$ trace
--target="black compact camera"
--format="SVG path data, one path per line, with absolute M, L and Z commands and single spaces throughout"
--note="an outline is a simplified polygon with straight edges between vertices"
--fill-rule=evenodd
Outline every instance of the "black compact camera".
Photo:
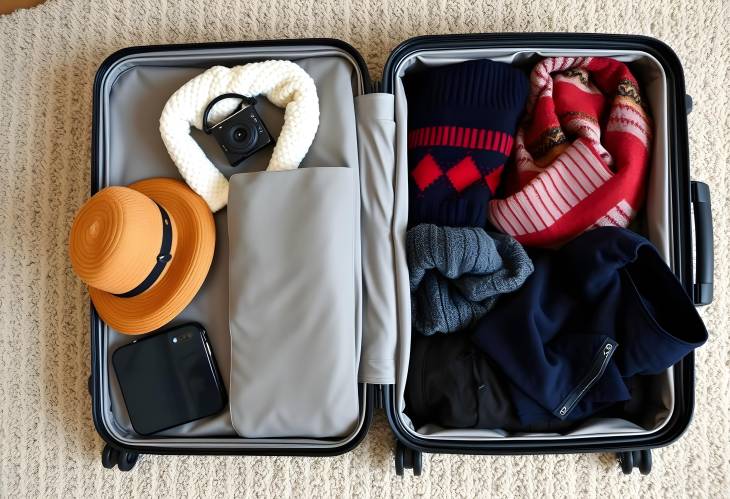
M 261 149 L 274 142 L 264 123 L 254 106 L 256 102 L 254 98 L 247 97 L 233 93 L 220 95 L 211 101 L 206 108 L 203 117 L 203 125 L 205 133 L 213 135 L 224 152 L 230 164 L 235 167 Z M 213 106 L 218 102 L 228 98 L 234 98 L 241 99 L 241 103 L 233 113 L 212 127 L 208 125 L 208 115 Z

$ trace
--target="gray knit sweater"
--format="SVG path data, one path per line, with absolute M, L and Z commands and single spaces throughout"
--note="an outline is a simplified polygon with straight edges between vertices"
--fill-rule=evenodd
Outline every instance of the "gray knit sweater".
M 532 262 L 521 245 L 512 237 L 497 233 L 489 233 L 480 228 L 463 228 L 441 227 L 429 224 L 420 224 L 407 231 L 407 255 L 410 277 L 413 328 L 425 335 L 455 332 L 468 327 L 487 313 L 494 305 L 499 295 L 511 292 L 519 288 L 534 269 Z

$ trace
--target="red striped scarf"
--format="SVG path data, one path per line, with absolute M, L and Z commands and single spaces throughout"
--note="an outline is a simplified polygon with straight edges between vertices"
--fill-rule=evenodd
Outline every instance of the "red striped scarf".
M 489 219 L 495 226 L 527 246 L 557 246 L 594 227 L 608 225 L 627 227 L 643 201 L 652 132 L 652 124 L 639 91 L 638 83 L 625 64 L 609 58 L 574 57 L 557 57 L 544 59 L 533 69 L 526 117 L 518 129 L 515 141 L 515 163 L 506 171 L 505 198 L 490 201 Z

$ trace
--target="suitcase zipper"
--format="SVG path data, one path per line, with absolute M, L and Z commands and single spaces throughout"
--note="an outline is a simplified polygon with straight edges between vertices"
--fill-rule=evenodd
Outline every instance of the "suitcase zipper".
M 603 374 L 618 344 L 610 339 L 606 339 L 602 345 L 599 351 L 594 358 L 590 369 L 586 375 L 576 388 L 567 396 L 553 413 L 554 415 L 562 420 L 571 412 L 584 395 L 598 380 Z

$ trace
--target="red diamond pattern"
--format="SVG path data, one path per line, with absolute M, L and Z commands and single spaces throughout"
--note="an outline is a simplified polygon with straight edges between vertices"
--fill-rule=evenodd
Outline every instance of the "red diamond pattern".
M 504 165 L 500 165 L 489 173 L 490 174 L 485 175 L 484 179 L 493 195 L 495 193 L 500 181 L 501 174 L 504 168 Z
M 476 182 L 480 179 L 481 175 L 479 170 L 470 155 L 466 157 L 453 166 L 446 174 L 455 190 L 459 192 Z
M 430 185 L 443 175 L 441 168 L 431 154 L 426 154 L 419 162 L 417 166 L 412 170 L 411 174 L 415 182 L 421 191 L 423 191 Z
M 453 188 L 458 192 L 462 191 L 466 188 L 477 182 L 481 179 L 487 184 L 491 192 L 494 194 L 499 184 L 504 165 L 500 165 L 483 177 L 471 156 L 466 156 L 446 172 L 445 174 Z M 426 154 L 419 162 L 415 168 L 411 171 L 411 175 L 420 190 L 424 191 L 444 174 L 443 170 L 434 157 L 430 154 Z

